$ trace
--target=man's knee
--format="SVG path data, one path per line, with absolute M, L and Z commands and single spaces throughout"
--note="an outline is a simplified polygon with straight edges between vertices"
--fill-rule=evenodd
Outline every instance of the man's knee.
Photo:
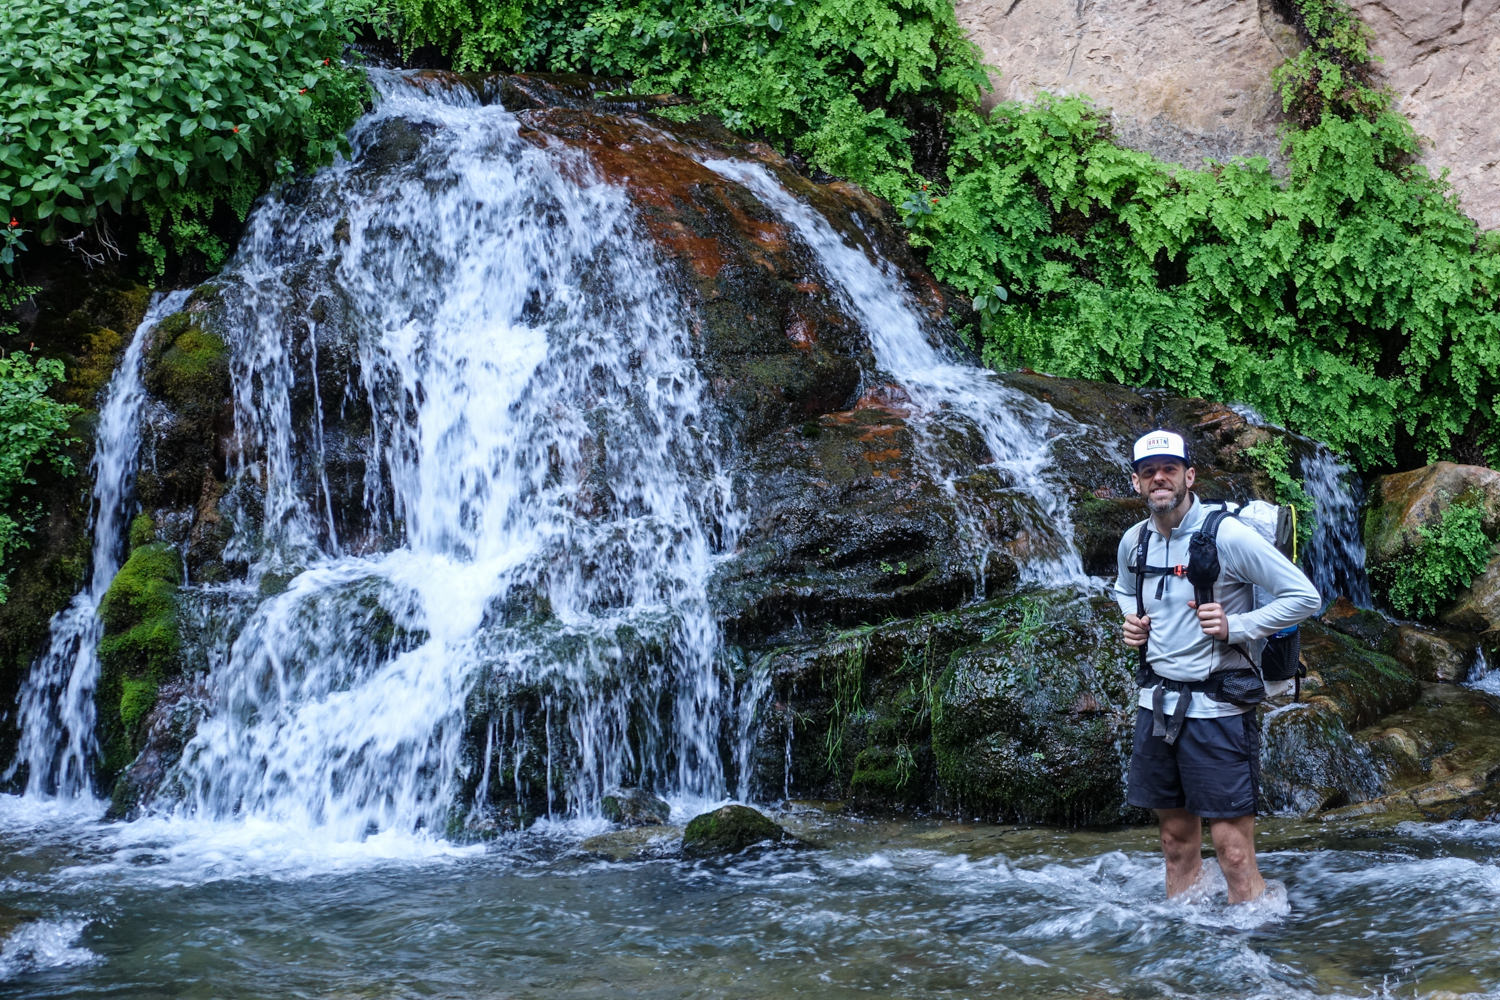
M 1158 810 L 1160 839 L 1164 854 L 1171 857 L 1200 851 L 1202 842 L 1201 819 L 1185 810 Z
M 1251 869 L 1255 866 L 1254 833 L 1254 816 L 1248 816 L 1235 819 L 1211 821 L 1211 832 L 1214 849 L 1222 869 L 1227 872 Z

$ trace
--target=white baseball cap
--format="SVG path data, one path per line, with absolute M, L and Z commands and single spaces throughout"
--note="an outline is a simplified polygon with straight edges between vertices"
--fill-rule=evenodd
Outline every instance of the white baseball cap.
M 1189 464 L 1185 442 L 1181 435 L 1167 430 L 1158 429 L 1149 432 L 1137 439 L 1134 445 L 1132 465 L 1133 469 L 1146 459 L 1163 457 L 1181 460 L 1185 466 Z

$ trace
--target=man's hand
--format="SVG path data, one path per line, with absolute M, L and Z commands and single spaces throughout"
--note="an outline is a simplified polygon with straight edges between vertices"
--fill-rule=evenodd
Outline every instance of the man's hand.
M 1229 628 L 1227 618 L 1227 614 L 1218 602 L 1204 604 L 1200 608 L 1195 601 L 1189 601 L 1189 606 L 1196 609 L 1199 622 L 1204 634 L 1210 637 L 1227 641 L 1229 637 Z
M 1150 616 L 1140 616 L 1126 613 L 1123 629 L 1123 637 L 1126 645 L 1135 648 L 1143 647 L 1146 643 L 1150 628 Z

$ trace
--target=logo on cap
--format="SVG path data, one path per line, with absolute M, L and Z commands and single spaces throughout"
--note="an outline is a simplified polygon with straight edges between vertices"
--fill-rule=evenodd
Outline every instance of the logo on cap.
M 1139 438 L 1134 444 L 1132 465 L 1135 466 L 1149 458 L 1175 458 L 1187 464 L 1188 460 L 1184 439 L 1176 433 L 1163 430 L 1154 430 Z

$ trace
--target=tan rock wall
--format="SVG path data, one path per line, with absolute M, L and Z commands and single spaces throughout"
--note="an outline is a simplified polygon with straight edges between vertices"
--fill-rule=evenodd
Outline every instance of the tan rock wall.
M 1267 0 L 957 0 L 956 14 L 996 73 L 990 102 L 1032 99 L 1039 91 L 1086 95 L 1111 110 L 1118 140 L 1167 160 L 1196 166 L 1205 157 L 1264 156 L 1279 166 L 1280 101 L 1270 81 L 1271 71 L 1300 48 L 1294 31 Z M 1399 106 L 1430 144 L 1425 161 L 1434 174 L 1446 166 L 1464 209 L 1486 228 L 1500 227 L 1500 97 L 1500 0 L 1353 0 L 1354 6 L 1375 31 L 1382 78 L 1399 96 Z
M 1428 145 L 1424 161 L 1434 175 L 1446 166 L 1462 207 L 1486 229 L 1500 228 L 1500 0 L 1353 0 L 1353 5 L 1375 34 L 1374 54 L 1383 60 L 1378 76 L 1399 95 L 1399 106 Z

